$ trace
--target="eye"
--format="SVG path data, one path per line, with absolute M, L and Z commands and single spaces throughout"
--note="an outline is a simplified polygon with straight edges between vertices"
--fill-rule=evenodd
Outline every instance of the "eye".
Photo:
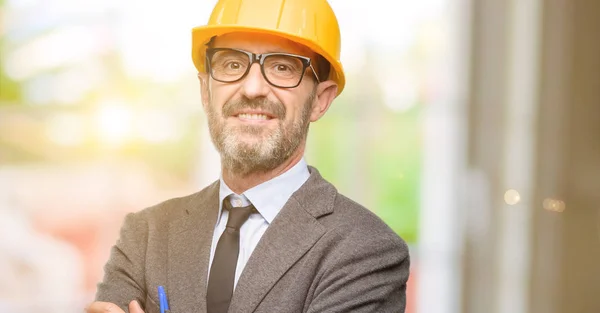
M 289 66 L 282 64 L 278 64 L 275 66 L 275 70 L 279 72 L 286 72 L 291 70 Z
M 229 69 L 237 70 L 241 68 L 241 64 L 238 62 L 233 61 L 228 63 L 227 63 L 225 67 Z

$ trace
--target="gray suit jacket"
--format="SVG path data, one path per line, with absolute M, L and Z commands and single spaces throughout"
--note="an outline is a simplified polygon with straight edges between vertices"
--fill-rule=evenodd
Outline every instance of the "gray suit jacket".
M 290 198 L 264 234 L 246 265 L 235 289 L 229 312 L 404 312 L 406 301 L 406 285 L 409 274 L 409 253 L 406 243 L 374 214 L 360 205 L 338 193 L 335 187 L 322 178 L 315 168 L 309 166 L 310 176 L 307 182 Z M 164 285 L 172 313 L 206 312 L 206 287 L 210 248 L 218 207 L 219 180 L 200 191 L 185 197 L 172 199 L 141 211 L 127 215 L 118 240 L 106 265 L 103 281 L 98 284 L 96 300 L 116 303 L 126 311 L 130 300 L 138 300 L 147 313 L 159 312 L 157 286 Z

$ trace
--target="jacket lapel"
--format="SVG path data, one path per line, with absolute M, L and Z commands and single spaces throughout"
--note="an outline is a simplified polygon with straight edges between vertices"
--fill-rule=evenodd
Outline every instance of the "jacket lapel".
M 228 312 L 253 312 L 258 305 L 274 285 L 289 268 L 311 248 L 326 231 L 325 227 L 318 223 L 316 217 L 329 213 L 333 210 L 333 202 L 336 190 L 322 179 L 316 169 L 309 167 L 312 176 L 289 200 L 266 231 L 252 254 L 241 275 L 235 290 L 230 307 Z
M 206 312 L 206 304 L 204 300 L 206 296 L 207 271 L 209 262 L 211 243 L 219 205 L 218 200 L 219 185 L 218 181 L 208 187 L 191 200 L 186 209 L 181 212 L 181 216 L 170 223 L 169 231 L 168 258 L 168 286 L 166 291 L 171 311 L 176 312 Z

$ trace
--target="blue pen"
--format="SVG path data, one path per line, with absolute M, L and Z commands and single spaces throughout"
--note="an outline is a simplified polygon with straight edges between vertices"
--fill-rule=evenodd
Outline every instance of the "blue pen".
M 158 286 L 158 295 L 159 299 L 160 313 L 167 313 L 169 310 L 168 300 L 163 286 Z

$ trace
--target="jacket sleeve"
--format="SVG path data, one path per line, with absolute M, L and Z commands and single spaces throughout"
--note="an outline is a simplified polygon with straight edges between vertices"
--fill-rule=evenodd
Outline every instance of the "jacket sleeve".
M 337 312 L 370 313 L 393 312 L 404 313 L 406 305 L 406 290 L 410 264 L 409 252 L 406 244 L 401 238 L 390 236 L 372 236 L 357 235 L 344 239 L 334 258 L 330 258 L 325 271 L 320 279 L 313 298 L 306 313 Z
M 136 213 L 129 213 L 125 218 L 120 231 L 120 236 L 116 243 L 111 249 L 110 257 L 104 268 L 104 274 L 103 279 L 97 286 L 97 292 L 95 296 L 95 301 L 101 301 L 114 303 L 120 307 L 126 312 L 128 312 L 128 304 L 133 300 L 137 300 L 144 308 L 146 299 L 145 282 L 145 261 L 148 233 L 148 225 L 142 214 Z

